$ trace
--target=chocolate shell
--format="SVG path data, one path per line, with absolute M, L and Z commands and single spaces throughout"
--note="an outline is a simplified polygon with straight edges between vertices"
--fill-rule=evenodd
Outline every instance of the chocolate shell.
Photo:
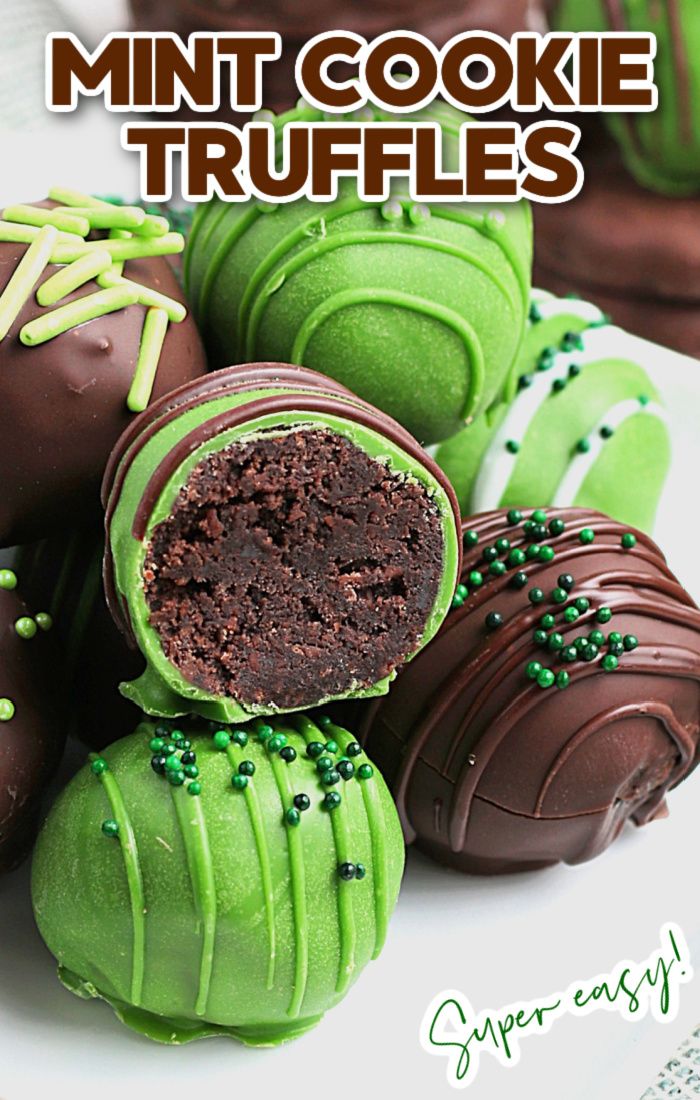
M 27 605 L 22 598 L 23 585 L 19 587 L 15 571 L 4 568 L 0 570 L 0 873 L 13 869 L 27 853 L 39 824 L 40 800 L 60 760 L 65 741 L 66 732 L 58 705 L 55 678 L 58 652 L 53 638 L 51 620 L 42 606 Z
M 385 693 L 398 668 L 434 636 L 449 608 L 459 571 L 460 547 L 457 503 L 447 479 L 412 437 L 390 418 L 315 372 L 274 363 L 258 363 L 217 372 L 184 387 L 143 414 L 124 435 L 111 457 L 103 485 L 108 538 L 105 566 L 107 596 L 119 627 L 142 650 L 148 664 L 143 678 L 121 689 L 147 713 L 175 717 L 192 711 L 215 720 L 242 721 L 251 716 L 299 710 L 341 698 Z
M 464 523 L 465 558 L 454 608 L 437 638 L 403 671 L 389 696 L 367 706 L 359 737 L 385 775 L 398 805 L 407 839 L 441 862 L 467 872 L 494 873 L 533 869 L 561 862 L 576 864 L 597 856 L 617 837 L 627 820 L 641 826 L 666 812 L 665 793 L 683 780 L 696 766 L 700 725 L 700 612 L 671 572 L 660 550 L 649 537 L 585 509 L 553 509 L 519 518 L 502 510 L 473 517 Z

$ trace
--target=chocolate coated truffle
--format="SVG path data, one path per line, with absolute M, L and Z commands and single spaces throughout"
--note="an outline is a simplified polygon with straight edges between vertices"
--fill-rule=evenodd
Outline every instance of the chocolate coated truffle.
M 509 401 L 490 417 L 483 417 L 439 447 L 435 457 L 456 489 L 463 516 L 500 507 L 577 506 L 594 508 L 628 524 L 650 531 L 671 460 L 671 444 L 666 412 L 647 372 L 658 361 L 658 349 L 617 329 L 597 307 L 578 299 L 559 299 L 534 290 L 526 337 L 507 394 Z
M 187 386 L 155 405 L 126 432 L 111 458 L 105 480 L 108 544 L 105 572 L 108 597 L 119 625 L 139 646 L 149 665 L 142 679 L 122 688 L 146 712 L 173 717 L 192 711 L 217 720 L 239 721 L 255 715 L 297 710 L 347 696 L 362 697 L 385 692 L 397 669 L 435 634 L 449 608 L 457 579 L 460 551 L 457 502 L 445 476 L 401 426 L 331 381 L 308 370 L 276 364 L 254 364 L 218 372 Z
M 435 443 L 450 436 L 497 400 L 520 347 L 529 305 L 532 238 L 531 213 L 526 202 L 499 207 L 472 203 L 415 204 L 405 197 L 397 180 L 397 196 L 382 204 L 360 201 L 353 181 L 340 180 L 337 201 L 320 205 L 303 199 L 272 208 L 256 202 L 225 204 L 217 200 L 198 207 L 185 256 L 185 282 L 213 367 L 256 359 L 300 363 L 334 378 L 399 421 L 423 443 Z M 467 116 L 442 103 L 415 117 L 442 125 L 445 169 L 450 171 L 459 153 L 459 128 Z M 277 123 L 320 120 L 321 113 L 307 108 L 282 116 Z
M 39 838 L 33 863 L 32 886 L 35 913 L 40 932 L 59 963 L 59 977 L 75 994 L 106 999 L 124 1024 L 156 1041 L 176 1044 L 213 1035 L 233 1037 L 251 1045 L 272 1046 L 304 1034 L 342 999 L 367 963 L 381 952 L 403 872 L 404 852 L 399 819 L 384 782 L 347 730 L 298 716 L 287 725 L 258 723 L 240 730 L 144 724 L 82 770 L 59 797 Z
M 38 823 L 40 799 L 60 759 L 66 736 L 57 706 L 54 679 L 57 653 L 51 634 L 51 621 L 44 607 L 24 603 L 21 576 L 8 568 L 0 568 L 0 873 L 12 869 L 23 857 L 31 845 Z
M 124 208 L 58 189 L 55 203 L 6 208 L 0 223 L 0 465 L 4 474 L 0 510 L 0 546 L 26 542 L 75 524 L 77 519 L 97 512 L 99 483 L 111 448 L 136 411 L 207 369 L 197 331 L 183 304 L 182 293 L 164 256 L 182 248 L 182 237 L 167 232 L 167 222 L 131 207 Z M 133 229 L 96 229 L 111 222 L 115 225 L 132 224 Z M 54 218 L 54 225 L 33 224 Z
M 560 861 L 575 864 L 595 857 L 615 839 L 628 819 L 640 826 L 665 812 L 665 794 L 691 772 L 697 761 L 700 708 L 700 612 L 668 568 L 660 549 L 645 535 L 584 509 L 551 509 L 522 514 L 502 510 L 473 517 L 464 523 L 465 559 L 454 608 L 436 640 L 403 671 L 389 697 L 368 706 L 360 738 L 383 772 L 398 804 L 406 838 L 443 863 L 466 871 L 494 873 L 543 867 Z

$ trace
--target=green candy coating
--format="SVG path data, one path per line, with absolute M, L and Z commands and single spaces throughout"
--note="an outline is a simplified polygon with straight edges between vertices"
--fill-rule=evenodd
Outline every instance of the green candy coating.
M 332 377 L 395 418 L 424 443 L 437 442 L 459 430 L 467 419 L 486 411 L 498 398 L 518 352 L 528 311 L 532 246 L 532 216 L 527 204 L 436 203 L 421 210 L 419 221 L 409 200 L 367 203 L 359 199 L 353 180 L 339 180 L 337 200 L 321 204 L 302 199 L 267 210 L 257 202 L 226 204 L 217 199 L 199 207 L 188 242 L 185 264 L 185 284 L 214 367 L 250 361 L 276 361 L 302 364 Z M 447 104 L 400 119 L 437 122 L 442 126 L 444 167 L 458 166 L 459 128 L 467 117 Z M 306 107 L 283 116 L 276 122 L 323 121 L 322 113 Z M 375 118 L 391 121 L 391 116 L 375 110 Z
M 231 791 L 230 774 L 242 751 L 234 742 L 221 753 L 202 727 L 191 734 L 204 782 L 173 788 L 148 766 L 153 723 L 144 723 L 135 734 L 105 749 L 108 770 L 94 775 L 94 765 L 81 770 L 56 801 L 37 844 L 32 871 L 32 894 L 39 931 L 60 963 L 59 977 L 75 994 L 108 1000 L 123 1023 L 155 1040 L 174 1044 L 212 1035 L 232 1036 L 252 1045 L 275 1045 L 304 1033 L 343 997 L 366 964 L 381 951 L 403 872 L 404 848 L 398 815 L 384 782 L 375 770 L 371 783 L 346 782 L 343 800 L 325 795 L 304 745 L 321 731 L 303 716 L 282 731 L 299 754 L 290 767 L 251 737 L 247 751 L 257 770 L 242 792 Z M 337 867 L 345 862 L 362 863 L 368 876 L 362 891 L 338 878 Z M 300 786 L 312 796 L 299 828 L 294 798 Z M 342 753 L 352 741 L 349 732 L 332 727 Z M 117 826 L 113 844 L 106 844 L 102 834 L 103 821 Z

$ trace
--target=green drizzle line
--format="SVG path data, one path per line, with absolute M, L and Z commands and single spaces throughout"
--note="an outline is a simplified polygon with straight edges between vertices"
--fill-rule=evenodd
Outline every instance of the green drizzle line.
M 195 1007 L 196 1016 L 203 1017 L 206 1013 L 212 976 L 215 945 L 217 914 L 216 889 L 211 853 L 205 819 L 200 798 L 190 798 L 184 788 L 171 788 L 171 793 L 186 853 L 196 912 L 202 923 L 202 948 L 199 975 L 199 984 Z
M 253 783 L 249 781 L 243 792 L 255 841 L 260 867 L 269 943 L 269 959 L 267 981 L 267 990 L 273 989 L 276 963 L 276 936 L 274 890 L 269 851 L 264 827 L 264 823 L 257 792 Z M 237 771 L 238 761 L 237 747 L 232 741 L 226 750 L 229 761 L 234 772 Z
M 291 1018 L 299 1018 L 306 990 L 308 978 L 309 952 L 304 852 L 303 847 L 303 836 L 300 829 L 286 824 L 294 925 L 295 959 L 294 985 L 292 998 L 286 1014 Z M 289 775 L 289 768 L 276 753 L 270 756 L 271 769 L 279 791 L 285 819 L 287 810 L 293 806 L 294 791 Z
M 98 776 L 109 801 L 113 818 L 119 825 L 118 838 L 122 853 L 130 898 L 133 928 L 132 973 L 130 999 L 136 1008 L 141 1005 L 145 966 L 145 915 L 146 907 L 143 880 L 135 834 L 120 787 L 113 773 L 107 769 Z M 99 757 L 93 753 L 88 757 L 92 762 Z
M 356 964 L 355 959 L 357 939 L 357 931 L 353 903 L 353 884 L 339 881 L 337 889 L 340 942 L 340 957 L 336 993 L 342 995 L 348 990 Z M 351 861 L 351 839 L 347 808 L 344 798 L 338 807 L 330 813 L 331 823 L 336 854 L 336 865 Z M 296 717 L 297 727 L 308 744 L 314 741 L 325 741 L 326 738 L 319 728 L 306 716 Z
M 385 834 L 385 821 L 378 790 L 374 782 L 361 782 L 360 784 L 371 841 L 375 912 L 375 942 L 372 958 L 377 959 L 385 945 L 391 913 L 387 889 L 388 877 L 388 861 Z M 329 728 L 331 735 L 339 744 L 344 752 L 353 738 L 347 731 L 332 724 Z
M 241 237 L 246 233 L 248 229 L 262 214 L 257 206 L 252 206 L 247 212 L 243 214 L 225 236 L 215 251 L 213 255 L 202 284 L 198 305 L 198 318 L 202 326 L 206 323 L 212 291 L 217 281 L 221 269 L 227 258 L 230 251 Z M 228 212 L 229 207 L 225 206 L 222 215 Z

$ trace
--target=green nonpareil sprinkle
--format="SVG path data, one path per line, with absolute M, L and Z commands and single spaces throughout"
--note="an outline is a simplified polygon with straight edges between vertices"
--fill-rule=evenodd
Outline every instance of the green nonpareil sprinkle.
M 128 287 L 116 287 L 97 292 L 79 299 L 30 322 L 20 331 L 20 341 L 30 347 L 40 345 L 79 325 L 117 311 L 137 302 L 136 294 Z
M 58 230 L 50 225 L 41 228 L 19 263 L 0 298 L 0 341 L 4 339 L 30 296 L 49 261 L 58 238 Z
M 84 237 L 90 233 L 90 224 L 87 219 L 70 212 L 62 212 L 57 209 L 47 209 L 30 205 L 18 204 L 5 208 L 3 215 L 4 219 L 9 222 L 39 227 L 50 225 L 59 230 Z
M 148 407 L 169 322 L 167 311 L 151 307 L 146 315 L 136 369 L 127 400 L 127 406 L 131 412 L 142 412 Z
M 44 307 L 52 306 L 82 286 L 108 270 L 113 262 L 109 253 L 104 250 L 99 250 L 88 254 L 63 268 L 43 284 L 37 292 L 37 302 Z
M 167 313 L 169 321 L 180 324 L 187 316 L 186 307 L 181 303 L 157 291 L 123 278 L 110 268 L 98 277 L 99 284 L 106 288 L 123 285 L 127 285 L 135 289 L 138 294 L 138 304 L 145 306 L 162 310 Z

